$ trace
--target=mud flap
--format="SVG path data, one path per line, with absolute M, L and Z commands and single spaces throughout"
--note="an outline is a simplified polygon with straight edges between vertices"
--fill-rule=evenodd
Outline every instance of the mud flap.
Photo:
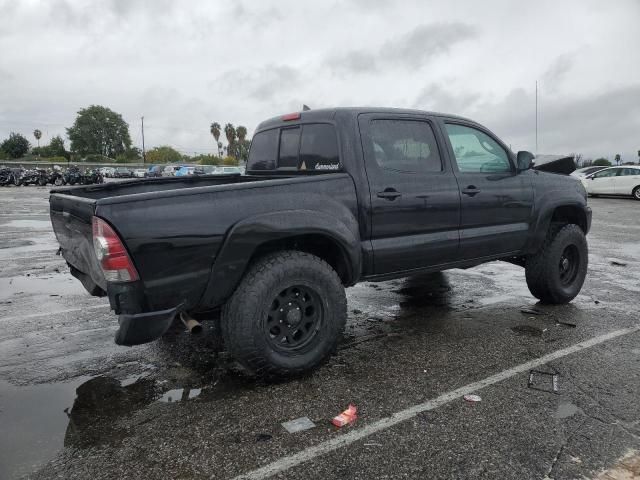
M 130 346 L 146 343 L 157 339 L 163 335 L 170 327 L 180 307 L 176 307 L 171 309 L 153 312 L 134 314 L 119 314 L 119 321 L 120 326 L 115 336 L 115 343 L 119 345 Z

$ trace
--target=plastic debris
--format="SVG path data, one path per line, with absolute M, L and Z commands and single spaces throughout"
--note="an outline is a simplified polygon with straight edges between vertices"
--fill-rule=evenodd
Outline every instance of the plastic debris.
M 546 376 L 550 376 L 552 381 L 552 393 L 558 393 L 558 380 L 559 374 L 556 372 L 554 373 L 536 370 L 529 370 L 529 377 L 527 387 L 533 389 L 543 391 L 548 391 L 548 390 L 536 387 L 534 383 L 534 378 L 535 374 Z
M 472 394 L 468 394 L 463 396 L 463 399 L 468 402 L 472 403 L 481 402 L 482 398 L 478 395 Z
M 618 266 L 627 266 L 627 263 L 623 261 L 618 259 L 612 258 L 610 261 L 611 265 Z
M 537 315 L 547 315 L 546 313 L 538 309 L 530 307 L 523 307 L 522 309 L 521 307 L 521 312 L 526 314 Z
M 349 404 L 348 408 L 338 415 L 332 419 L 332 424 L 338 427 L 342 427 L 349 424 L 353 423 L 357 418 L 357 408 L 354 404 Z
M 256 442 L 264 442 L 268 441 L 272 439 L 272 435 L 268 434 L 261 433 L 256 436 Z
M 557 321 L 556 319 L 556 324 L 566 326 L 573 328 L 576 328 L 577 326 L 577 324 L 567 322 Z
M 280 424 L 290 433 L 294 433 L 310 429 L 316 426 L 314 422 L 307 417 L 302 417 Z

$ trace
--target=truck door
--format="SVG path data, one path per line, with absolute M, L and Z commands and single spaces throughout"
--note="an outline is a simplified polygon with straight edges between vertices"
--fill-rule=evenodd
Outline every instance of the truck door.
M 454 119 L 440 123 L 449 140 L 448 150 L 461 193 L 460 259 L 476 259 L 517 252 L 523 248 L 527 239 L 533 209 L 533 191 L 530 171 L 518 173 L 512 157 L 504 146 L 487 131 L 474 124 Z
M 444 159 L 442 152 L 443 140 L 435 130 L 433 122 L 425 116 L 364 114 L 359 116 L 359 122 L 371 199 L 371 236 L 374 260 L 374 274 L 383 274 L 422 268 L 453 261 L 457 255 L 460 206 L 459 190 L 451 168 Z

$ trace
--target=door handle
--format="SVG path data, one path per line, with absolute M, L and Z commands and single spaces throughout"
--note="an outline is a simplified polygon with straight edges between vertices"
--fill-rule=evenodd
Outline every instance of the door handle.
M 462 190 L 462 193 L 469 196 L 474 196 L 479 193 L 480 193 L 480 189 L 478 189 L 473 185 L 469 185 L 469 186 Z
M 389 200 L 393 200 L 401 196 L 401 195 L 402 194 L 394 189 L 389 188 L 377 193 L 377 197 L 382 198 Z

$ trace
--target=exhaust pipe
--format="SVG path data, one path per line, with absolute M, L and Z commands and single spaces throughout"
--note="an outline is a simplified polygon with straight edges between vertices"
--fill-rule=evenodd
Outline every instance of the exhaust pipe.
M 182 322 L 191 334 L 198 334 L 202 332 L 202 325 L 195 319 L 185 312 L 180 312 L 180 318 Z

